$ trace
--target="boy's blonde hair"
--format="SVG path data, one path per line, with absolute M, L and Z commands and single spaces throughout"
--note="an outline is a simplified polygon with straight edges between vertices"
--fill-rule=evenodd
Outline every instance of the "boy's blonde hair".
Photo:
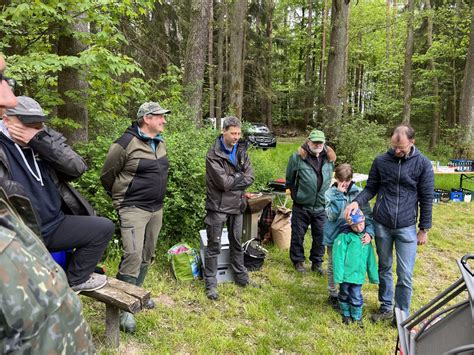
M 353 170 L 351 165 L 346 163 L 338 165 L 335 169 L 335 178 L 340 181 L 347 181 L 352 180 L 353 176 Z

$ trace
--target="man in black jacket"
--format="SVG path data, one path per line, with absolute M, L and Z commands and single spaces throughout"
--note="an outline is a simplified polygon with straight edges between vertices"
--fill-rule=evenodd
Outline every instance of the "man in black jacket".
M 365 188 L 345 210 L 346 220 L 358 206 L 365 204 L 377 194 L 377 198 L 373 212 L 375 231 L 375 239 L 379 261 L 379 299 L 381 303 L 379 311 L 371 316 L 374 322 L 386 319 L 394 320 L 393 313 L 393 300 L 394 296 L 392 274 L 392 265 L 393 261 L 392 252 L 394 244 L 397 258 L 397 282 L 395 290 L 395 306 L 408 314 L 410 306 L 412 291 L 412 278 L 417 246 L 427 243 L 428 231 L 432 223 L 432 202 L 434 187 L 434 175 L 430 160 L 420 153 L 415 146 L 415 133 L 412 127 L 406 124 L 402 124 L 395 128 L 391 137 L 391 146 L 389 150 L 375 159 L 372 165 L 367 183 Z M 418 218 L 418 209 L 420 214 L 417 233 L 416 226 Z
M 16 195 L 23 196 L 29 199 L 36 213 L 42 238 L 49 251 L 60 251 L 74 249 L 66 272 L 70 286 L 77 292 L 95 290 L 106 285 L 106 276 L 93 273 L 114 231 L 113 223 L 106 218 L 94 216 L 93 208 L 67 182 L 81 176 L 87 168 L 82 158 L 67 145 L 64 136 L 48 127 L 44 126 L 44 122 L 47 118 L 39 104 L 30 97 L 19 96 L 15 107 L 8 108 L 0 124 L 0 184 L 9 196 Z
M 254 179 L 253 172 L 248 155 L 245 148 L 245 143 L 239 142 L 241 134 L 241 121 L 235 117 L 225 117 L 223 123 L 223 131 L 209 150 L 206 159 L 206 175 L 207 191 L 206 208 L 207 212 L 205 220 L 208 241 L 205 258 L 205 268 L 204 275 L 207 297 L 212 300 L 218 300 L 216 275 L 218 266 L 217 261 L 221 246 L 221 236 L 224 223 L 227 223 L 230 251 L 231 266 L 233 271 L 236 284 L 244 287 L 251 284 L 244 263 L 243 250 L 241 244 L 243 213 L 245 206 L 245 189 L 253 183 Z

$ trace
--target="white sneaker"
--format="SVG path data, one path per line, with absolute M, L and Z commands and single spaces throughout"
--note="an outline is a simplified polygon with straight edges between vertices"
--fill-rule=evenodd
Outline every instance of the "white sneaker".
M 106 275 L 94 273 L 92 273 L 89 278 L 89 279 L 82 283 L 71 287 L 77 294 L 84 291 L 92 291 L 97 290 L 103 287 L 107 284 L 107 279 Z

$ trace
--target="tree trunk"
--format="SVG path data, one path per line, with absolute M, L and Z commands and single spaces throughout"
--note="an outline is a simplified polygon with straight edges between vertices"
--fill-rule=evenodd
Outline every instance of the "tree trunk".
M 242 114 L 243 94 L 243 72 L 244 68 L 243 63 L 244 27 L 246 22 L 245 19 L 247 8 L 247 0 L 234 0 L 230 7 L 230 48 L 229 67 L 230 82 L 229 95 L 229 109 L 236 117 L 241 118 Z
M 191 2 L 191 23 L 187 41 L 184 65 L 184 73 L 183 78 L 184 94 L 186 102 L 192 110 L 194 117 L 194 122 L 196 126 L 201 126 L 202 122 L 202 96 L 206 54 L 208 31 L 208 26 L 212 4 L 212 0 L 195 0 Z
M 266 58 L 265 79 L 265 85 L 267 93 L 264 100 L 265 123 L 266 123 L 270 130 L 273 130 L 272 113 L 272 100 L 273 96 L 272 85 L 272 51 L 273 43 L 272 41 L 273 23 L 272 21 L 275 4 L 274 0 L 270 0 L 266 2 L 267 9 L 266 24 L 266 33 L 267 45 Z
M 213 5 L 211 0 L 211 5 L 210 10 L 209 21 L 208 44 L 208 67 L 209 89 L 209 117 L 215 118 L 215 98 L 214 91 L 215 93 L 214 74 L 214 67 L 213 44 L 213 27 L 214 23 L 213 18 Z
M 326 78 L 325 95 L 325 115 L 327 123 L 334 123 L 342 117 L 343 107 L 346 97 L 347 75 L 346 58 L 348 38 L 348 26 L 347 26 L 349 15 L 349 0 L 333 0 L 332 4 L 331 21 L 331 35 Z M 337 132 L 330 132 L 334 134 Z
M 87 97 L 88 84 L 85 78 L 85 73 L 74 67 L 66 67 L 58 73 L 58 92 L 64 103 L 58 107 L 58 117 L 65 120 L 69 119 L 79 126 L 78 128 L 65 127 L 63 132 L 68 141 L 69 146 L 81 142 L 87 142 L 89 137 L 88 134 L 88 122 Z M 81 32 L 85 33 L 89 31 L 88 23 L 84 21 L 85 15 L 76 16 L 75 22 L 69 26 L 66 27 L 59 37 L 58 42 L 58 56 L 77 56 L 87 48 L 74 34 L 74 32 Z
M 459 116 L 459 123 L 462 131 L 459 153 L 464 156 L 470 159 L 474 159 L 474 0 L 471 0 L 471 12 L 470 41 L 468 54 L 466 59 L 466 63 L 464 71 L 464 75 L 463 84 L 460 101 Z
M 222 111 L 223 99 L 222 95 L 223 93 L 223 84 L 224 62 L 224 38 L 226 35 L 226 6 L 225 1 L 221 0 L 219 8 L 219 26 L 218 42 L 217 51 L 218 63 L 217 74 L 216 103 L 216 127 L 219 131 L 221 126 Z
M 312 43 L 308 46 L 305 61 L 305 91 L 304 114 L 304 128 L 309 124 L 309 122 L 312 117 L 313 109 L 314 91 L 312 83 L 312 65 L 313 51 L 313 47 Z M 307 33 L 308 39 L 312 39 L 312 31 L 313 15 L 312 0 L 308 0 L 308 12 Z
M 414 34 L 413 29 L 414 7 L 414 0 L 408 0 L 408 12 L 407 35 L 405 53 L 405 60 L 403 73 L 404 77 L 404 97 L 403 120 L 404 123 L 410 123 L 411 109 L 411 102 L 412 80 L 412 60 L 413 52 Z
M 439 136 L 440 114 L 440 104 L 439 89 L 438 76 L 436 75 L 432 75 L 433 79 L 433 98 L 434 102 L 433 109 L 433 117 L 431 133 L 430 146 L 430 150 L 433 150 L 437 144 Z M 427 52 L 432 47 L 433 43 L 433 20 L 431 4 L 431 0 L 425 0 L 425 5 L 427 13 Z M 430 71 L 434 74 L 435 68 L 435 62 L 433 58 L 428 59 L 428 66 Z

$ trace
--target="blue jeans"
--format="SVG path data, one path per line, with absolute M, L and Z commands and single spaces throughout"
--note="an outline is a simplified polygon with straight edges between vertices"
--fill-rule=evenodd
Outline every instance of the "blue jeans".
M 343 282 L 339 286 L 339 291 L 338 298 L 340 302 L 346 303 L 352 306 L 357 307 L 362 307 L 364 300 L 361 291 L 362 285 Z
M 395 290 L 395 306 L 409 314 L 412 291 L 412 278 L 416 255 L 417 243 L 416 225 L 397 229 L 390 229 L 374 221 L 375 229 L 375 239 L 379 263 L 379 267 L 378 271 L 380 280 L 378 297 L 381 303 L 380 310 L 383 312 L 393 310 L 393 301 L 394 297 L 392 271 L 393 257 L 393 246 L 395 245 L 397 264 L 396 272 L 397 274 L 397 282 Z

